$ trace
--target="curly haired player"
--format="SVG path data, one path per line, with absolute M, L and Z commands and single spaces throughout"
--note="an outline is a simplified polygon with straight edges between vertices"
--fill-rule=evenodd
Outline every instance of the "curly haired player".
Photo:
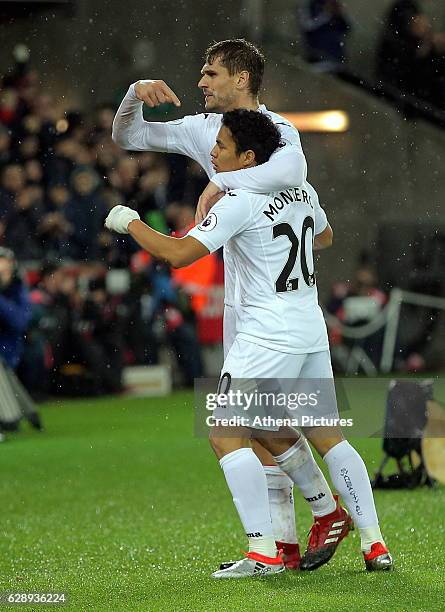
M 326 380 L 331 391 L 328 415 L 339 421 L 336 403 L 326 327 L 318 301 L 313 265 L 312 242 L 317 249 L 331 246 L 332 231 L 313 187 L 304 180 L 301 186 L 264 194 L 255 194 L 242 189 L 231 191 L 216 203 L 202 223 L 191 230 L 185 238 L 177 239 L 159 234 L 141 222 L 136 212 L 125 206 L 115 207 L 107 217 L 106 227 L 122 233 L 130 233 L 139 244 L 153 255 L 177 267 L 185 266 L 226 244 L 230 245 L 242 295 L 235 339 L 226 356 L 220 380 L 249 379 Z M 299 435 L 289 427 L 247 425 L 248 429 L 216 424 L 212 430 L 211 443 L 222 467 L 235 504 L 249 540 L 249 550 L 246 557 L 234 563 L 226 564 L 212 575 L 216 578 L 237 578 L 278 573 L 284 570 L 283 558 L 278 553 L 270 515 L 266 478 L 260 462 L 250 447 L 249 438 L 254 437 L 272 454 L 277 464 L 296 483 L 300 480 L 302 466 L 295 454 L 301 443 Z M 392 560 L 381 535 L 366 467 L 358 453 L 343 437 L 338 424 L 330 427 L 311 427 L 305 433 L 322 453 L 335 486 L 342 496 L 359 531 L 366 568 L 371 571 L 392 568 Z M 265 114 L 249 110 L 234 110 L 224 113 L 210 161 L 217 172 L 229 172 L 257 167 L 260 160 L 265 163 L 280 144 L 280 132 Z M 314 554 L 314 544 L 324 543 L 310 559 L 314 567 L 321 565 L 350 528 L 351 517 L 339 515 L 327 528 L 316 518 L 307 551 Z M 238 405 L 233 409 L 236 416 L 243 415 L 243 407 Z M 280 437 L 267 436 L 269 430 L 280 432 Z

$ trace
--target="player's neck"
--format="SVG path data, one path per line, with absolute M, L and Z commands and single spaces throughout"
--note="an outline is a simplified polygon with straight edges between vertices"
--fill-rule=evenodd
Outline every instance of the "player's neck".
M 258 97 L 253 98 L 250 96 L 241 96 L 235 100 L 230 106 L 230 108 L 225 109 L 225 112 L 237 109 L 241 109 L 252 110 L 257 111 L 260 105 Z

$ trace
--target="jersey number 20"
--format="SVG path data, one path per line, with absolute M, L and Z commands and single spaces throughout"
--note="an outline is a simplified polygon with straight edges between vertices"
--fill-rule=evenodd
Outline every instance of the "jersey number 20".
M 301 269 L 305 283 L 308 287 L 312 287 L 315 283 L 315 272 L 310 273 L 308 267 L 306 256 L 306 238 L 308 229 L 311 229 L 312 239 L 314 234 L 314 222 L 313 218 L 308 216 L 304 219 L 300 241 L 289 223 L 282 223 L 278 224 L 273 227 L 273 240 L 280 236 L 286 236 L 289 240 L 291 244 L 288 259 L 275 284 L 277 293 L 293 291 L 298 289 L 299 278 L 294 278 L 290 279 L 289 277 L 295 265 L 296 260 L 298 256 L 298 252 L 301 242 L 300 257 Z

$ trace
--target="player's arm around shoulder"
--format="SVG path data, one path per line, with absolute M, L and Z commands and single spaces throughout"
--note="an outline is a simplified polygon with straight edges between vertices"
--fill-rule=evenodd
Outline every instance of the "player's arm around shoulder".
M 277 119 L 275 123 L 279 129 L 281 137 L 281 142 L 282 146 L 274 153 L 275 161 L 279 160 L 283 165 L 284 171 L 288 172 L 290 176 L 289 182 L 293 182 L 292 186 L 299 186 L 306 180 L 307 172 L 307 164 L 301 143 L 300 135 L 297 129 L 291 123 L 280 116 L 276 115 Z
M 267 193 L 302 185 L 306 178 L 307 172 L 307 163 L 299 141 L 282 138 L 281 146 L 272 154 L 268 161 L 256 166 L 229 172 L 222 172 L 215 175 L 211 180 L 220 191 L 228 188 L 241 189 L 254 193 Z M 291 129 L 286 125 L 287 131 Z

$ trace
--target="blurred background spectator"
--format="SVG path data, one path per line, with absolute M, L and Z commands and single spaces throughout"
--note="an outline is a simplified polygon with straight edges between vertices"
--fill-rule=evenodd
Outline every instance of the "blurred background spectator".
M 326 305 L 327 312 L 334 315 L 339 322 L 349 328 L 359 328 L 377 319 L 379 314 L 387 302 L 387 294 L 380 288 L 377 272 L 366 252 L 361 254 L 358 265 L 351 282 L 337 282 L 333 284 L 330 297 Z M 336 362 L 336 366 L 343 370 L 348 369 L 348 361 L 352 353 L 358 356 L 358 361 L 363 364 L 364 360 L 369 360 L 370 367 L 374 366 L 377 370 L 380 363 L 384 329 L 382 327 L 362 338 L 343 337 L 340 326 L 336 327 L 334 323 L 330 328 L 333 357 Z
M 391 5 L 386 17 L 383 30 L 377 52 L 377 77 L 382 88 L 394 88 L 403 94 L 417 97 L 429 102 L 438 108 L 445 109 L 445 32 L 435 32 L 429 18 L 424 12 L 421 1 L 415 0 L 398 0 Z
M 31 307 L 27 288 L 19 275 L 15 256 L 12 250 L 0 246 L 0 431 L 16 431 L 21 420 L 24 415 L 35 429 L 42 429 L 42 424 L 33 401 L 16 375 L 16 371 L 25 353 L 25 334 L 29 326 L 31 313 Z
M 343 70 L 347 61 L 347 38 L 351 31 L 352 25 L 345 8 L 339 0 L 307 0 L 306 4 L 301 11 L 301 26 L 304 34 L 306 46 L 306 59 L 320 70 L 328 72 L 335 72 Z
M 9 368 L 16 369 L 22 356 L 23 352 L 25 333 L 28 327 L 31 312 L 28 293 L 23 281 L 19 278 L 14 253 L 9 249 L 0 247 L 0 358 Z

